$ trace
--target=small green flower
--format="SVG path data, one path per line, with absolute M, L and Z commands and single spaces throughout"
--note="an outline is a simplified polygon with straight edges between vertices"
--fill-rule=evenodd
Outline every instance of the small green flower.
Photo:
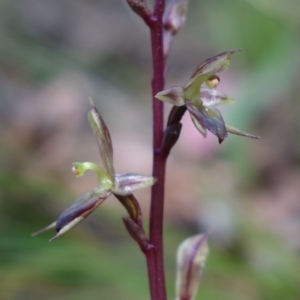
M 234 100 L 226 95 L 216 90 L 217 87 L 220 80 L 217 74 L 227 69 L 230 63 L 231 55 L 241 50 L 234 50 L 225 52 L 208 59 L 197 67 L 190 80 L 186 83 L 184 87 L 173 87 L 159 92 L 155 97 L 161 101 L 168 102 L 176 106 L 185 106 L 188 111 L 195 126 L 203 136 L 206 136 L 208 130 L 218 137 L 220 143 L 226 138 L 228 132 L 238 135 L 245 136 L 252 138 L 260 138 L 257 136 L 245 133 L 225 123 L 221 114 L 216 106 L 224 104 L 229 104 L 234 102 Z
M 98 178 L 98 185 L 91 191 L 87 191 L 77 198 L 71 206 L 61 213 L 57 220 L 48 226 L 32 234 L 34 236 L 47 230 L 55 228 L 58 233 L 49 241 L 52 241 L 74 227 L 83 220 L 91 213 L 106 199 L 113 193 L 125 207 L 129 213 L 131 218 L 140 226 L 141 224 L 141 213 L 138 203 L 132 194 L 136 190 L 152 186 L 157 181 L 154 177 L 134 173 L 120 174 L 115 174 L 113 163 L 113 149 L 110 135 L 105 123 L 93 103 L 92 99 L 90 99 L 91 109 L 88 115 L 89 122 L 96 137 L 105 171 L 99 166 L 91 162 L 73 163 L 72 172 L 78 177 L 82 177 L 87 170 L 95 171 Z

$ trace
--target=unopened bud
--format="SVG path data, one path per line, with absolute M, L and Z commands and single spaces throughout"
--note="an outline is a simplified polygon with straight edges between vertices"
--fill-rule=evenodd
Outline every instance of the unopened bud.
M 191 300 L 195 299 L 199 283 L 208 252 L 208 247 L 205 235 L 200 234 L 193 237 L 189 238 L 182 242 L 178 249 L 177 254 L 177 270 L 176 293 L 176 300 Z
M 187 9 L 188 0 L 171 0 L 169 5 L 168 6 L 164 15 L 164 17 L 163 24 L 164 22 L 163 39 L 164 55 L 165 59 L 168 56 L 173 39 L 173 38 L 179 31 L 183 26 L 185 22 Z
M 173 35 L 177 34 L 184 24 L 186 19 L 186 15 L 188 2 L 187 0 L 172 0 L 174 1 L 170 1 L 170 3 L 167 8 L 166 12 L 164 16 L 164 28 L 167 32 L 168 31 L 172 32 Z

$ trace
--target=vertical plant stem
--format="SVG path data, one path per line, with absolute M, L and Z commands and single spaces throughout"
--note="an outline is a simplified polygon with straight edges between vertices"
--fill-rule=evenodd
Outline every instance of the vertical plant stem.
M 153 71 L 152 86 L 153 108 L 153 171 L 152 175 L 158 179 L 157 183 L 152 187 L 151 196 L 150 221 L 150 232 L 149 239 L 154 248 L 146 254 L 149 280 L 152 300 L 166 300 L 166 295 L 164 271 L 163 250 L 163 224 L 164 202 L 165 166 L 166 168 L 166 157 L 160 155 L 159 150 L 162 142 L 164 126 L 163 113 L 163 103 L 153 97 L 164 88 L 164 66 L 163 43 L 163 21 L 162 21 L 165 3 L 165 0 L 156 0 L 153 13 L 153 19 L 154 21 L 150 27 L 151 36 Z

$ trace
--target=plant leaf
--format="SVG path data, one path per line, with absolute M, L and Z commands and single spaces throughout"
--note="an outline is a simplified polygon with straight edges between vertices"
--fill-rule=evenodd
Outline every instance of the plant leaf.
M 101 196 L 97 195 L 96 197 L 94 191 L 87 191 L 77 198 L 71 206 L 61 213 L 56 222 L 56 229 L 57 233 L 50 241 L 50 242 L 54 240 L 60 236 L 73 228 L 77 225 L 83 220 L 99 206 L 111 193 L 105 193 Z
M 91 98 L 90 99 L 90 103 L 92 108 L 88 114 L 88 119 L 91 127 L 96 137 L 101 157 L 105 170 L 109 174 L 111 178 L 114 178 L 115 173 L 113 165 L 113 151 L 111 138 L 107 127 L 99 112 L 95 106 Z
M 123 196 L 128 195 L 139 189 L 147 188 L 147 187 L 151 186 L 156 182 L 156 178 L 150 176 L 132 173 L 128 173 L 126 174 L 117 174 L 115 177 L 114 187 L 112 188 L 112 192 L 115 194 Z
M 224 121 L 221 114 L 220 113 L 216 108 L 206 108 L 201 104 L 203 103 L 193 102 L 186 102 L 186 106 L 190 113 L 200 124 L 203 128 L 205 128 L 218 137 L 220 144 L 227 136 L 227 132 Z M 200 129 L 196 126 L 198 130 Z M 203 134 L 201 131 L 200 132 Z
M 178 248 L 177 255 L 177 267 L 176 290 L 177 300 L 194 300 L 198 289 L 199 282 L 202 274 L 205 262 L 209 251 L 205 235 L 200 234 L 193 237 L 187 239 L 182 242 Z

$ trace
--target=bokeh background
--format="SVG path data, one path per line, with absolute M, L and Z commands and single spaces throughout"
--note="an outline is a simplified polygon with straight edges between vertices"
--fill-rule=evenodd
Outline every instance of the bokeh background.
M 91 173 L 77 180 L 70 169 L 73 161 L 92 161 L 100 164 L 98 149 L 86 117 L 89 107 L 88 96 L 92 96 L 108 126 L 113 140 L 116 172 L 151 173 L 151 114 L 150 91 L 151 69 L 149 33 L 142 21 L 128 9 L 126 1 L 92 0 L 1 0 L 0 5 L 0 262 L 0 300 L 21 300 L 149 299 L 145 264 L 143 256 L 124 228 L 121 217 L 126 212 L 112 196 L 81 225 L 53 243 L 48 244 L 51 232 L 31 239 L 30 234 L 53 221 L 79 194 L 95 186 L 97 178 Z M 227 122 L 239 128 L 263 136 L 260 141 L 231 136 L 220 146 L 215 138 L 210 135 L 205 139 L 195 130 L 188 115 L 184 117 L 182 134 L 169 159 L 167 173 L 165 223 L 165 249 L 167 284 L 169 299 L 174 299 L 175 260 L 178 244 L 187 237 L 208 230 L 211 249 L 197 299 L 217 300 L 300 299 L 300 98 L 300 61 L 299 57 L 300 7 L 298 0 L 225 0 L 191 1 L 186 25 L 174 41 L 168 64 L 166 86 L 183 85 L 199 63 L 207 58 L 227 50 L 242 48 L 242 52 L 234 55 L 230 69 L 221 75 L 219 90 L 235 98 L 236 104 L 220 108 Z M 137 193 L 147 223 L 149 204 L 149 190 Z M 171 107 L 166 103 L 166 116 Z

